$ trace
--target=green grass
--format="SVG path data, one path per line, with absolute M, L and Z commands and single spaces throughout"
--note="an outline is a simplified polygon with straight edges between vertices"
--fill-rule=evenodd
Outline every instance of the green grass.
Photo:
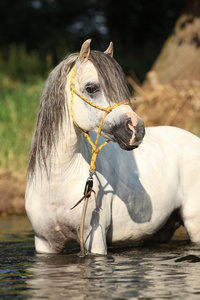
M 39 98 L 44 81 L 40 77 L 34 78 L 34 80 L 30 82 L 22 82 L 12 79 L 4 74 L 0 74 L 0 169 L 15 171 L 24 171 L 27 167 L 31 142 L 32 137 L 39 103 Z

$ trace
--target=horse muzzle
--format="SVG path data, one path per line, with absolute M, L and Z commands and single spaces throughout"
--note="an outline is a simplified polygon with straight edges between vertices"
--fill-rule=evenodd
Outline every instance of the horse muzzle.
M 144 123 L 142 119 L 138 117 L 137 119 L 137 123 L 133 125 L 131 118 L 127 118 L 120 124 L 114 126 L 113 131 L 114 138 L 121 148 L 125 150 L 132 150 L 136 148 L 141 144 L 145 134 L 145 130 Z

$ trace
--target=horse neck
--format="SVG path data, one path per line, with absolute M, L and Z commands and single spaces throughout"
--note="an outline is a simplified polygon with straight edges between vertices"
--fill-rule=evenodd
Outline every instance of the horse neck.
M 63 177 L 67 178 L 71 178 L 75 177 L 76 179 L 86 173 L 88 173 L 89 166 L 87 162 L 89 158 L 89 153 L 87 141 L 83 137 L 81 131 L 75 126 L 71 117 L 70 111 L 69 98 L 66 102 L 66 117 L 62 125 L 60 136 L 58 143 L 54 151 L 52 157 L 54 157 L 51 169 L 51 177 L 58 178 Z M 68 90 L 67 97 L 70 97 L 70 93 Z

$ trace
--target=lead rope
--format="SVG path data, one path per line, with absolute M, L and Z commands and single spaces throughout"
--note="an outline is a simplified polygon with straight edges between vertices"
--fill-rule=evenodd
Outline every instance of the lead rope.
M 93 189 L 93 176 L 95 173 L 95 165 L 97 157 L 97 155 L 104 146 L 108 144 L 110 140 L 105 141 L 98 149 L 97 146 L 100 135 L 103 122 L 108 113 L 109 113 L 115 108 L 122 104 L 131 105 L 126 101 L 118 103 L 106 108 L 99 106 L 93 103 L 87 99 L 75 90 L 74 77 L 75 77 L 76 67 L 76 63 L 73 68 L 70 81 L 71 97 L 71 104 L 70 106 L 71 116 L 74 123 L 83 133 L 92 147 L 92 159 L 91 157 L 89 176 L 86 182 L 85 188 L 84 191 L 84 196 L 70 209 L 74 209 L 82 200 L 84 200 L 84 204 L 81 218 L 80 231 L 80 241 L 81 255 L 85 256 L 84 255 L 84 244 L 83 233 L 85 217 L 88 203 L 88 201 L 93 191 L 95 198 L 96 200 L 96 195 L 94 190 Z M 83 100 L 92 106 L 98 109 L 105 111 L 100 123 L 95 143 L 93 143 L 88 132 L 85 131 L 81 128 L 79 126 L 74 119 L 73 110 L 74 93 L 80 97 Z M 97 208 L 97 204 L 96 202 L 96 206 Z

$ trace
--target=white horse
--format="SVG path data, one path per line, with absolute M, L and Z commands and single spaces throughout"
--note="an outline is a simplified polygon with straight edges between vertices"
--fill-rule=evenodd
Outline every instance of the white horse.
M 188 132 L 174 127 L 157 127 L 147 128 L 145 134 L 143 122 L 133 111 L 129 105 L 120 101 L 129 101 L 129 94 L 124 75 L 120 67 L 112 57 L 112 42 L 105 53 L 90 50 L 90 39 L 82 45 L 80 53 L 76 53 L 71 55 L 57 66 L 51 73 L 46 83 L 41 99 L 39 113 L 32 144 L 29 165 L 29 173 L 26 191 L 26 210 L 35 234 L 35 243 L 36 251 L 43 253 L 60 253 L 69 241 L 74 240 L 80 241 L 80 222 L 84 200 L 72 210 L 72 208 L 83 195 L 85 185 L 89 172 L 91 157 L 91 147 L 81 130 L 85 132 L 91 132 L 92 140 L 100 128 L 101 134 L 100 143 L 104 142 L 106 137 L 112 141 L 104 147 L 97 156 L 96 165 L 96 171 L 93 176 L 93 189 L 95 193 L 91 193 L 88 203 L 84 226 L 84 246 L 87 251 L 94 253 L 107 254 L 107 245 L 129 245 L 142 240 L 161 241 L 169 241 L 176 229 L 183 223 L 192 242 L 200 242 L 200 139 Z M 106 108 L 117 102 L 117 106 L 108 112 L 99 128 L 104 113 L 101 108 Z M 75 98 L 71 104 L 71 97 Z M 74 83 L 72 80 L 74 70 Z

